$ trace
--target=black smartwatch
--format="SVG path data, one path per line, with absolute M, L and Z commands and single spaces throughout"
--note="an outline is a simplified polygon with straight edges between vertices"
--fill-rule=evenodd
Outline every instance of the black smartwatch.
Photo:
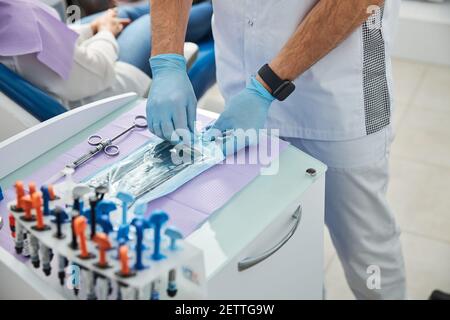
M 273 97 L 280 101 L 284 101 L 295 89 L 294 83 L 288 80 L 283 80 L 277 76 L 275 72 L 270 68 L 268 64 L 266 64 L 258 70 L 258 74 L 272 91 L 271 93 Z

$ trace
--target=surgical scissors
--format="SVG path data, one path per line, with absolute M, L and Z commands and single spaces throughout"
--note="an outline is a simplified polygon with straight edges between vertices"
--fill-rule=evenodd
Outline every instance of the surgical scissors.
M 134 119 L 133 125 L 118 134 L 110 139 L 103 139 L 99 134 L 91 135 L 88 139 L 88 144 L 95 147 L 90 150 L 71 163 L 66 165 L 65 168 L 55 175 L 50 178 L 47 183 L 51 183 L 66 175 L 68 171 L 66 169 L 70 169 L 74 170 L 91 159 L 95 156 L 102 151 L 109 156 L 117 156 L 120 152 L 119 147 L 112 143 L 116 140 L 134 129 L 140 129 L 147 128 L 147 121 L 146 117 L 142 115 L 137 115 Z

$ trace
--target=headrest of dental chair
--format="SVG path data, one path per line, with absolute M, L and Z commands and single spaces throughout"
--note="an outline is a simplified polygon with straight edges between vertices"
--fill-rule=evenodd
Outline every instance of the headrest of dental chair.
M 43 91 L 37 88 L 2 64 L 0 64 L 0 91 L 2 92 L 12 100 L 40 121 L 44 121 L 62 113 L 68 111 L 58 101 Z

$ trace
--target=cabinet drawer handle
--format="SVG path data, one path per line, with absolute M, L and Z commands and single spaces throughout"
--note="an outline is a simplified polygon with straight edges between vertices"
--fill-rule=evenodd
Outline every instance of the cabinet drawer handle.
M 268 258 L 284 246 L 290 239 L 295 233 L 300 223 L 302 215 L 302 209 L 301 204 L 294 213 L 292 217 L 294 220 L 294 224 L 287 234 L 283 238 L 281 241 L 272 248 L 255 257 L 248 257 L 238 262 L 238 271 L 240 272 L 250 268 Z

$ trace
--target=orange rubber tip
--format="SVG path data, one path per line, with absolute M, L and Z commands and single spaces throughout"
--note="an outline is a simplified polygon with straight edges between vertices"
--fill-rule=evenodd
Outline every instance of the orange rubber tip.
M 128 248 L 126 245 L 122 245 L 119 249 L 119 255 L 121 266 L 121 271 L 120 271 L 122 275 L 127 275 L 130 273 L 130 269 L 128 263 Z
M 36 190 L 36 186 L 35 182 L 29 182 L 29 194 L 32 195 L 36 192 L 37 188 Z
M 23 209 L 24 209 L 25 213 L 25 218 L 27 219 L 31 219 L 32 217 L 31 211 L 32 205 L 32 201 L 30 195 L 26 195 L 22 196 L 20 201 Z
M 107 235 L 104 233 L 99 232 L 94 236 L 93 241 L 97 243 L 99 251 L 99 260 L 98 265 L 101 266 L 106 266 L 108 265 L 106 257 L 106 251 L 110 249 L 111 249 L 112 246 L 110 241 Z
M 80 256 L 84 258 L 89 257 L 89 253 L 87 249 L 87 243 L 86 239 L 85 230 L 87 226 L 87 221 L 86 217 L 82 216 L 79 216 L 75 218 L 74 223 L 74 230 L 76 234 L 79 238 L 80 246 L 80 252 L 81 250 Z
M 36 213 L 37 223 L 36 228 L 40 230 L 44 229 L 44 224 L 42 206 L 42 193 L 40 192 L 34 192 L 31 196 L 31 200 L 33 209 L 35 209 Z
M 21 199 L 25 194 L 24 185 L 22 181 L 16 181 L 15 185 L 16 195 L 16 208 L 21 209 L 23 209 L 22 202 L 21 204 Z
M 83 234 L 87 226 L 87 221 L 86 217 L 80 215 L 76 217 L 74 221 L 74 230 L 77 235 Z
M 42 206 L 42 193 L 40 192 L 34 192 L 31 196 L 31 200 L 33 208 L 37 209 L 37 208 Z
M 48 185 L 48 189 L 50 200 L 55 200 L 56 197 L 55 194 L 54 190 L 53 185 Z

